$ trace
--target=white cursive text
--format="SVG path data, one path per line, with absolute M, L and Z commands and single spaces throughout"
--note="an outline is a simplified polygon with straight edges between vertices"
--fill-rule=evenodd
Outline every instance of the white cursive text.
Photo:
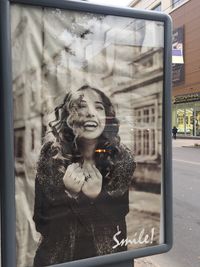
M 122 233 L 121 232 L 118 225 L 117 227 L 117 231 L 115 235 L 114 233 L 113 240 L 114 240 L 116 244 L 112 247 L 114 249 L 118 247 L 119 246 L 127 246 L 129 244 L 152 244 L 153 242 L 155 230 L 155 228 L 152 228 L 151 230 L 151 234 L 145 234 L 145 229 L 143 229 L 139 232 L 136 232 L 133 237 L 132 239 L 126 238 L 127 239 L 118 240 L 118 236 Z

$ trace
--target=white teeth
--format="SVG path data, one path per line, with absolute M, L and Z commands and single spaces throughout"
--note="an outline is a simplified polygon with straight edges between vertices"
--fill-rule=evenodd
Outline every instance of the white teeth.
M 84 123 L 84 127 L 97 127 L 97 123 L 93 121 L 88 121 Z

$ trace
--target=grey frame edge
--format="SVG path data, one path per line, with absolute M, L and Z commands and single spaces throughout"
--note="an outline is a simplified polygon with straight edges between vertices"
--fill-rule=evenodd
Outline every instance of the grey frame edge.
M 164 158 L 164 178 L 167 177 L 164 181 L 164 193 L 165 199 L 164 203 L 165 217 L 164 221 L 165 225 L 164 229 L 165 231 L 165 240 L 168 247 L 167 251 L 171 250 L 173 243 L 173 207 L 172 198 L 173 194 L 172 179 L 172 147 L 171 128 L 172 124 L 171 119 L 172 118 L 171 113 L 171 102 L 172 96 L 171 98 L 172 84 L 172 20 L 170 16 L 166 14 L 165 18 L 166 28 L 164 39 L 165 48 L 164 59 L 166 67 L 164 73 L 164 83 L 165 91 L 164 89 L 165 98 L 163 102 L 164 103 L 163 108 L 163 114 L 165 114 L 164 119 L 165 119 L 163 127 L 163 139 L 164 137 L 163 144 L 164 144 L 163 149 L 165 149 L 164 154 L 163 152 Z
M 6 69 L 1 69 L 2 78 L 1 82 L 3 90 L 1 98 L 3 102 L 1 106 L 3 108 L 1 115 L 4 130 L 1 134 L 1 142 L 4 148 L 1 155 L 5 157 L 7 164 L 2 168 L 1 176 L 5 177 L 2 185 L 5 192 L 1 195 L 2 200 L 1 204 L 4 209 L 2 223 L 2 267 L 16 267 L 15 236 L 15 201 L 14 178 L 13 138 L 13 131 L 12 127 L 13 121 L 12 112 L 12 98 L 11 47 L 10 22 L 10 4 L 20 4 L 45 7 L 91 12 L 99 14 L 112 15 L 137 18 L 164 22 L 165 35 L 164 38 L 164 60 L 165 64 L 163 85 L 164 89 L 163 96 L 163 112 L 164 116 L 162 137 L 163 145 L 163 176 L 164 228 L 164 243 L 159 245 L 110 255 L 106 255 L 52 266 L 67 267 L 84 267 L 105 266 L 112 264 L 123 262 L 127 262 L 133 259 L 166 252 L 171 249 L 172 245 L 172 165 L 171 160 L 172 156 L 171 139 L 171 49 L 172 45 L 171 34 L 171 20 L 169 16 L 165 14 L 156 12 L 136 10 L 131 8 L 126 8 L 103 6 L 82 2 L 77 2 L 61 0 L 0 0 L 1 7 L 0 11 L 1 25 L 1 40 L 5 40 L 1 44 L 1 61 L 3 62 L 7 59 Z M 7 149 L 8 144 L 10 144 L 9 149 Z M 11 179 L 5 179 L 9 177 Z
M 12 89 L 11 60 L 11 46 L 10 23 L 10 6 L 8 0 L 0 0 L 0 60 L 1 64 L 0 73 L 0 119 L 2 127 L 0 133 L 0 154 L 1 160 L 0 164 L 1 194 L 1 261 L 2 267 L 7 266 L 13 267 L 16 266 L 15 237 L 16 232 L 15 227 L 15 186 L 14 171 L 13 134 Z

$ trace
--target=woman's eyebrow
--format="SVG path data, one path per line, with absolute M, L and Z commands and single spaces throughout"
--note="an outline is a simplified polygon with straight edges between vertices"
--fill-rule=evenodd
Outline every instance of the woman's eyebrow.
M 102 104 L 100 105 L 104 106 L 103 102 L 100 101 L 96 101 L 93 103 L 98 104 Z M 82 99 L 81 102 L 81 103 L 84 102 L 82 103 L 87 103 L 87 101 Z
M 103 102 L 99 101 L 95 101 L 95 104 L 99 104 L 103 105 Z

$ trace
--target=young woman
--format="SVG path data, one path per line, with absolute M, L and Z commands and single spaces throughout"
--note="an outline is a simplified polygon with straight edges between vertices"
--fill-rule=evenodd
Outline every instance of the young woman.
M 121 233 L 117 236 L 118 240 L 126 239 L 126 223 L 125 218 L 129 210 L 128 192 L 135 165 L 131 152 L 124 146 L 120 144 L 120 139 L 118 135 L 119 123 L 116 118 L 114 109 L 108 97 L 99 90 L 88 86 L 84 86 L 73 94 L 67 94 L 62 104 L 55 109 L 55 120 L 49 124 L 55 140 L 46 142 L 42 148 L 38 165 L 35 186 L 35 198 L 34 219 L 37 231 L 41 233 L 41 240 L 34 259 L 34 266 L 43 266 L 56 264 L 101 255 L 127 250 L 125 245 L 115 247 L 114 236 L 120 228 Z

